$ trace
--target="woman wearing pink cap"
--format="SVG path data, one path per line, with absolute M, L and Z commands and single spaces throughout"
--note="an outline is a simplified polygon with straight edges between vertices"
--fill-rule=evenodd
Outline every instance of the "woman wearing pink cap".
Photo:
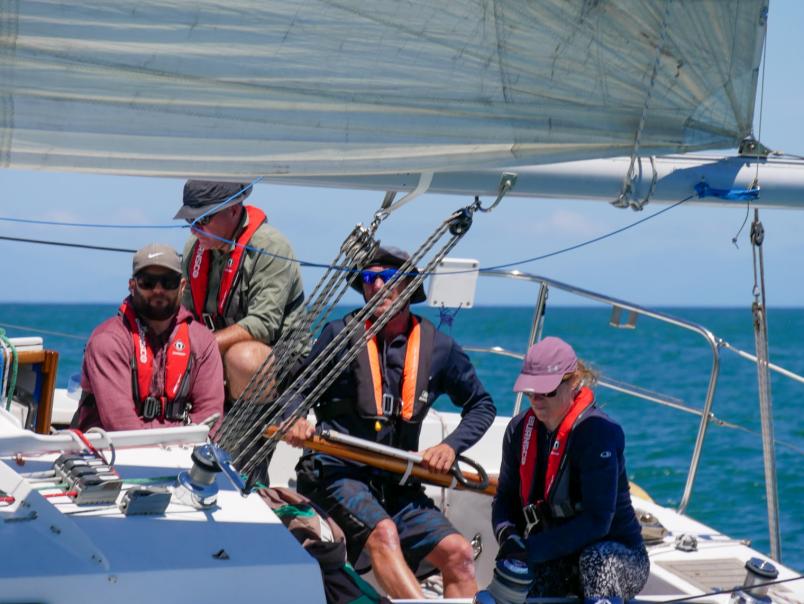
M 582 595 L 588 603 L 604 599 L 617 603 L 632 598 L 643 588 L 649 573 L 649 561 L 631 503 L 624 459 L 624 435 L 620 426 L 596 407 L 592 390 L 597 376 L 579 361 L 572 347 L 559 338 L 546 337 L 529 350 L 513 391 L 525 393 L 530 401 L 530 409 L 511 420 L 505 434 L 498 490 L 493 506 L 492 521 L 499 544 L 498 567 L 507 560 L 526 563 L 526 582 L 530 581 L 530 596 Z

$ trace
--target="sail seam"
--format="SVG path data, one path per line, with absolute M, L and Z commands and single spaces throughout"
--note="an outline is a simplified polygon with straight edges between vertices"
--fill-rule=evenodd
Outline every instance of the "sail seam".
M 19 30 L 19 0 L 12 0 L 4 3 L 5 8 L 0 9 L 0 87 L 0 140 L 0 167 L 11 167 L 11 149 L 14 127 L 14 71 L 16 46 Z

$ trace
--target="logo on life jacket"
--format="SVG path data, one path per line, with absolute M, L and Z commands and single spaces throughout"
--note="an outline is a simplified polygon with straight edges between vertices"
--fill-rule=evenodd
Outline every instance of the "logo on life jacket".
M 532 441 L 531 437 L 536 420 L 535 415 L 531 414 L 527 416 L 526 423 L 523 433 L 523 440 L 521 450 L 521 455 L 520 466 L 525 465 L 527 458 L 529 449 Z
M 138 317 L 137 319 L 135 319 L 137 331 L 137 335 L 135 338 L 135 344 L 138 348 L 140 364 L 148 362 L 148 353 L 145 329 Z
M 180 340 L 176 340 L 178 341 L 175 341 L 174 346 L 175 350 L 180 353 L 184 351 L 185 347 L 185 343 Z
M 193 263 L 191 277 L 193 279 L 197 279 L 199 275 L 204 255 L 205 249 L 202 245 L 198 244 L 196 252 L 193 257 Z

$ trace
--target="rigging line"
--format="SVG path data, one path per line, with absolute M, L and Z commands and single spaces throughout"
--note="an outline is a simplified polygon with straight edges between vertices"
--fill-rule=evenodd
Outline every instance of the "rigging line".
M 0 217 L 0 221 L 29 224 L 52 226 L 65 226 L 81 228 L 133 229 L 185 229 L 195 225 L 195 223 L 208 215 L 216 213 L 220 208 L 230 201 L 250 190 L 258 182 L 263 178 L 259 177 L 241 188 L 238 192 L 211 208 L 195 219 L 189 224 L 174 223 L 166 224 L 139 224 L 129 225 L 98 223 L 79 223 L 60 221 L 27 219 L 8 217 Z
M 767 8 L 765 8 L 766 32 L 763 43 L 762 66 L 762 72 L 760 90 L 760 105 L 758 121 L 758 131 L 757 133 L 758 141 L 761 141 L 762 124 L 764 111 L 765 76 L 767 61 Z M 757 145 L 756 167 L 755 182 L 758 182 L 759 164 L 760 145 Z
M 0 240 L 4 240 L 37 244 L 57 246 L 77 248 L 104 251 L 134 253 L 138 250 L 132 249 L 101 246 L 97 246 L 86 244 L 80 244 L 31 239 L 4 236 L 0 236 Z
M 80 336 L 63 332 L 46 330 L 38 328 L 26 326 L 7 323 L 0 323 L 0 327 L 18 329 L 27 332 L 39 333 L 83 341 L 87 340 L 89 336 Z
M 141 224 L 126 225 L 118 224 L 88 223 L 78 223 L 58 221 L 44 220 L 27 219 L 7 217 L 0 217 L 0 221 L 16 223 L 20 223 L 51 226 L 62 226 L 84 228 L 130 229 L 167 229 L 188 228 L 189 224 L 155 224 L 151 225 Z
M 453 271 L 449 274 L 456 274 L 500 270 L 541 260 L 572 251 L 603 240 L 623 232 L 654 218 L 692 199 L 696 195 L 691 195 L 623 227 L 614 230 L 592 239 L 558 250 L 534 257 L 493 266 L 476 269 L 467 269 L 459 271 Z M 352 267 L 335 266 L 324 263 L 307 261 L 268 252 L 263 249 L 243 244 L 205 232 L 207 237 L 239 246 L 246 250 L 291 262 L 297 263 L 301 266 L 311 268 L 331 269 L 343 272 L 357 272 Z M 47 241 L 0 236 L 0 240 L 4 239 L 14 241 L 90 249 L 106 251 L 134 253 L 138 250 Z M 199 230 L 190 226 L 191 231 L 195 233 Z M 424 273 L 427 277 L 436 273 Z M 414 276 L 411 272 L 409 276 Z
M 737 430 L 756 436 L 762 436 L 761 432 L 746 427 L 729 421 L 715 418 L 711 420 L 717 425 L 721 427 Z M 775 438 L 773 439 L 774 444 L 784 447 L 800 455 L 804 456 L 804 449 L 800 448 L 793 444 L 786 441 Z
M 744 586 L 740 585 L 727 589 L 707 592 L 675 599 L 665 600 L 659 601 L 663 604 L 673 604 L 692 601 L 702 598 L 723 594 L 729 594 L 736 590 L 740 589 Z M 776 585 L 800 580 L 804 579 L 804 575 L 797 575 L 797 576 L 785 579 L 759 583 L 750 586 L 750 590 L 754 590 L 758 588 Z
M 760 104 L 758 120 L 758 124 L 757 141 L 761 141 L 762 123 L 764 111 L 765 75 L 767 60 L 767 30 L 763 43 L 762 66 L 762 71 L 760 89 Z M 738 240 L 749 218 L 751 205 L 750 199 L 746 199 L 746 213 L 743 221 L 739 229 L 732 239 L 734 246 L 739 249 Z M 756 166 L 754 182 L 752 188 L 756 187 L 759 181 L 759 176 L 761 145 L 757 143 L 755 160 Z
M 533 262 L 541 260 L 572 251 L 603 240 L 623 232 L 660 215 L 692 199 L 695 195 L 690 195 L 652 214 L 627 225 L 586 241 L 564 248 L 538 256 L 514 262 L 476 269 L 468 269 L 461 271 L 451 271 L 450 274 L 492 271 Z

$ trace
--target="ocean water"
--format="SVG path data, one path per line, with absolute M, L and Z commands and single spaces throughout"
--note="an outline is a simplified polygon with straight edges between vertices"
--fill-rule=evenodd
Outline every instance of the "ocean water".
M 734 538 L 750 540 L 757 550 L 769 551 L 756 372 L 754 365 L 723 349 L 721 356 L 720 377 L 712 411 L 718 418 L 742 426 L 741 430 L 710 424 L 688 514 Z M 712 363 L 712 351 L 699 335 L 641 318 L 635 330 L 614 329 L 608 325 L 609 311 L 604 308 L 551 308 L 547 315 L 544 335 L 557 335 L 570 342 L 581 356 L 607 377 L 669 395 L 699 409 L 703 404 Z M 628 475 L 661 504 L 675 506 L 681 499 L 699 422 L 696 416 L 600 388 L 597 399 L 626 430 Z M 783 561 L 795 569 L 804 570 L 804 424 L 801 408 L 804 385 L 773 373 L 772 386 Z M 10 336 L 33 335 L 30 330 L 9 325 L 27 326 L 66 335 L 44 334 L 46 345 L 60 352 L 58 385 L 64 388 L 70 375 L 79 371 L 84 341 L 95 325 L 116 312 L 113 305 L 0 304 L 0 324 Z M 441 325 L 463 345 L 481 347 L 499 346 L 515 352 L 524 352 L 532 318 L 532 309 L 515 307 L 484 307 L 458 312 L 451 326 Z M 804 375 L 804 309 L 773 309 L 769 312 L 770 352 L 772 362 Z M 754 344 L 750 309 L 679 308 L 662 311 L 703 325 L 734 346 L 753 353 Z M 501 356 L 470 353 L 501 414 L 511 415 L 515 401 L 511 388 L 521 362 Z M 421 312 L 439 323 L 438 311 L 424 307 Z M 442 410 L 455 409 L 444 397 L 435 405 Z

